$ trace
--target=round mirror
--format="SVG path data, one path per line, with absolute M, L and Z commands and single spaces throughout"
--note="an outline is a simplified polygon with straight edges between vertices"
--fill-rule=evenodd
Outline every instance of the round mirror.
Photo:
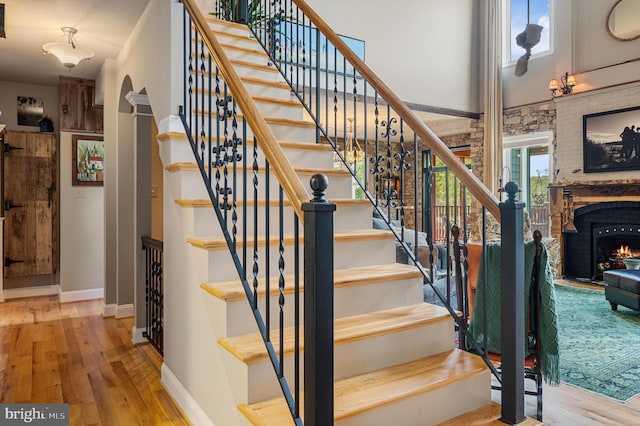
M 632 40 L 640 37 L 640 1 L 636 0 L 618 0 L 609 13 L 607 20 L 607 28 L 610 34 L 615 38 L 619 40 Z

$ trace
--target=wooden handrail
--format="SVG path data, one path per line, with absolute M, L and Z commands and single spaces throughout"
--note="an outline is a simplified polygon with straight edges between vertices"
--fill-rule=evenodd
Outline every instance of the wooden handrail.
M 310 201 L 311 197 L 301 182 L 265 120 L 240 78 L 221 45 L 214 34 L 194 0 L 182 0 L 183 3 L 213 58 L 225 82 L 234 96 L 235 101 L 239 105 L 244 117 L 255 136 L 261 142 L 260 146 L 264 154 L 287 196 L 290 200 L 300 222 L 304 221 L 304 215 L 302 211 L 302 203 Z
M 460 180 L 493 216 L 500 222 L 500 211 L 497 198 L 449 149 L 400 99 L 346 44 L 312 8 L 303 0 L 292 0 L 317 28 L 337 49 L 355 69 L 382 97 L 393 109 L 398 115 L 416 134 L 421 140 L 425 141 L 432 150 Z

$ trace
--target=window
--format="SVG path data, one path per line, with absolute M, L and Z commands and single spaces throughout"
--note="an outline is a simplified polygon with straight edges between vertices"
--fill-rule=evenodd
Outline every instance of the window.
M 525 30 L 527 23 L 527 17 L 528 1 L 530 6 L 529 13 L 529 23 L 536 24 L 543 27 L 540 42 L 535 45 L 532 49 L 532 56 L 551 51 L 551 20 L 550 18 L 551 0 L 503 0 L 503 14 L 504 18 L 503 29 L 503 62 L 508 63 L 514 62 L 525 53 L 524 49 L 516 44 L 516 36 Z
M 525 203 L 530 215 L 533 230 L 539 229 L 545 238 L 550 236 L 550 218 L 548 186 L 550 182 L 551 161 L 550 156 L 550 146 L 553 136 L 551 132 L 542 132 L 531 134 L 504 138 L 503 177 L 503 185 L 509 181 L 516 182 L 521 190 L 519 200 Z

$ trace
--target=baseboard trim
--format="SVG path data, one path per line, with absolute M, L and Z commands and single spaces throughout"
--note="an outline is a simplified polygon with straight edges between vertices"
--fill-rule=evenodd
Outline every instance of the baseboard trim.
M 3 289 L 4 299 L 6 300 L 19 298 L 58 295 L 60 294 L 60 285 L 43 285 L 45 286 L 25 287 L 26 288 Z
M 124 305 L 117 305 L 115 315 L 115 317 L 119 319 L 122 318 L 130 317 L 134 316 L 134 305 L 132 304 L 128 304 Z
M 165 388 L 181 408 L 185 414 L 194 425 L 215 426 L 209 417 L 205 413 L 199 405 L 165 363 L 163 363 L 161 367 L 161 382 Z
M 147 338 L 143 336 L 143 334 L 146 330 L 146 328 L 136 328 L 134 325 L 132 328 L 132 344 L 136 345 L 137 344 L 146 343 L 148 342 Z
M 81 301 L 97 299 L 102 299 L 104 296 L 104 288 L 96 288 L 92 289 L 73 291 L 61 291 L 60 296 L 60 302 L 63 303 Z
M 111 317 L 115 316 L 117 305 L 115 304 L 105 304 L 103 309 L 103 313 L 102 316 L 105 317 Z

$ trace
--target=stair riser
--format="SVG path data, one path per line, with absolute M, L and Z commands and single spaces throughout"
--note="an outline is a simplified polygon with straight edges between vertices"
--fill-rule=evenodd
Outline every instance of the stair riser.
M 267 84 L 261 84 L 253 82 L 248 81 L 244 81 L 245 86 L 250 95 L 255 96 L 263 96 L 276 98 L 286 100 L 291 99 L 291 89 Z
M 490 374 L 487 369 L 486 373 L 475 375 L 424 394 L 401 400 L 394 404 L 379 407 L 336 423 L 341 426 L 385 425 L 400 424 L 404 426 L 426 426 L 435 425 L 464 413 L 478 408 L 491 402 L 490 393 L 486 391 L 490 386 Z
M 316 131 L 314 127 L 307 125 L 296 125 L 282 124 L 277 122 L 266 120 L 277 141 L 300 142 L 311 142 L 315 141 Z M 193 124 L 195 127 L 195 117 L 197 117 L 199 121 L 203 116 L 206 121 L 208 118 L 208 111 L 193 110 L 194 117 Z M 247 132 L 244 139 L 252 139 L 254 135 L 251 128 L 247 125 Z M 239 119 L 238 128 L 237 132 L 238 136 L 242 135 L 242 123 Z M 232 131 L 231 122 L 229 119 L 228 130 L 231 134 Z
M 210 22 L 209 25 L 211 29 L 215 32 L 217 36 L 221 37 L 230 38 L 229 35 L 233 35 L 241 37 L 253 42 L 253 44 L 258 44 L 256 39 L 251 38 L 252 34 L 248 27 L 244 26 L 228 25 L 221 24 L 219 21 L 214 23 Z
M 334 291 L 334 317 L 338 318 L 420 303 L 423 297 L 422 279 L 410 278 L 357 286 L 336 287 Z M 255 322 L 252 316 L 249 304 L 246 299 L 228 302 L 212 297 L 217 301 L 215 305 L 217 321 L 211 323 L 218 337 L 233 337 L 244 334 L 255 333 L 257 330 Z M 292 327 L 294 323 L 294 294 L 287 294 L 284 307 L 284 314 L 285 327 Z M 270 296 L 271 310 L 271 323 L 273 327 L 279 324 L 279 304 L 278 296 Z M 261 295 L 260 300 L 260 311 L 265 315 L 266 299 Z M 285 282 L 285 288 L 290 289 L 294 286 L 294 282 Z M 274 278 L 270 284 L 272 288 L 277 288 L 278 282 Z M 301 319 L 305 308 L 300 305 Z M 300 300 L 303 306 L 303 293 L 301 293 Z M 379 295 L 385 293 L 385 298 Z M 265 288 L 262 283 L 260 289 Z
M 334 243 L 334 263 L 336 269 L 345 269 L 349 267 L 367 266 L 371 265 L 395 263 L 395 240 L 362 240 L 360 241 L 338 242 Z M 231 265 L 229 251 L 217 250 L 210 250 L 208 254 L 208 282 L 237 280 L 238 275 L 234 268 L 230 267 L 221 268 L 220 265 Z M 284 256 L 285 265 L 284 274 L 294 274 L 294 253 L 293 246 L 286 244 Z M 274 244 L 270 249 L 270 274 L 278 275 L 279 270 L 278 263 L 280 258 L 278 245 Z M 263 278 L 266 270 L 264 246 L 258 248 L 259 269 L 258 276 Z M 251 246 L 247 254 L 249 263 L 248 268 L 248 276 L 252 276 L 252 267 L 253 250 Z M 304 248 L 301 244 L 300 249 L 300 263 L 302 268 Z M 375 250 L 371 250 L 372 245 L 375 245 Z
M 370 209 L 365 206 L 346 205 L 338 207 L 334 216 L 334 231 L 357 229 L 365 229 L 371 226 Z M 212 208 L 196 207 L 198 208 L 185 207 L 185 214 L 192 214 L 193 236 L 198 237 L 215 237 L 222 236 L 222 230 Z M 236 225 L 237 236 L 242 236 L 245 223 L 247 235 L 252 236 L 257 226 L 259 235 L 264 235 L 267 209 L 265 206 L 258 206 L 258 211 L 256 216 L 254 206 L 248 205 L 246 213 L 247 221 L 243 220 L 244 211 L 241 205 L 236 211 L 238 218 Z M 271 206 L 268 210 L 270 218 L 269 228 L 271 235 L 276 235 L 280 232 L 279 217 L 280 213 L 277 206 Z M 293 215 L 293 208 L 286 205 L 283 209 L 283 226 L 285 234 L 293 234 L 294 230 Z M 228 233 L 232 233 L 233 221 L 229 210 L 228 217 Z
M 285 105 L 274 102 L 271 102 L 259 100 L 255 102 L 258 109 L 264 117 L 270 117 L 300 121 L 304 120 L 306 115 L 303 109 L 300 105 Z M 201 120 L 203 111 L 200 109 L 196 110 L 194 107 L 193 112 L 194 116 Z M 208 109 L 204 109 L 204 114 L 205 120 L 208 120 Z M 215 121 L 211 124 L 215 132 Z M 231 121 L 229 121 L 229 132 L 231 132 Z M 239 125 L 238 133 L 241 133 L 241 125 Z M 239 108 L 236 113 L 242 114 Z M 208 91 L 205 94 L 206 97 L 208 95 Z
M 302 168 L 310 168 L 333 169 L 333 153 L 328 151 L 282 147 L 290 163 Z M 194 162 L 194 155 L 189 143 L 184 139 L 175 139 L 168 141 L 160 142 L 160 153 L 163 164 L 168 164 L 190 162 Z M 261 167 L 265 164 L 264 155 L 260 149 L 258 152 L 258 163 Z M 247 155 L 252 159 L 253 143 L 247 144 Z
M 220 30 L 214 27 L 215 34 L 221 44 L 225 44 L 226 52 L 233 50 L 233 47 L 245 49 L 250 49 L 261 53 L 261 54 L 266 56 L 262 47 L 259 43 L 257 39 L 255 39 L 248 28 L 244 32 L 240 30 L 233 31 L 229 31 L 221 29 Z
M 256 68 L 254 67 L 244 66 L 240 64 L 234 64 L 235 69 L 239 76 L 244 77 L 258 78 L 260 79 L 272 81 L 284 81 L 277 70 L 272 66 L 268 69 Z M 260 61 L 250 61 L 255 64 L 268 65 Z
M 372 371 L 434 354 L 451 349 L 454 341 L 453 324 L 449 321 L 442 321 L 405 330 L 334 346 L 334 376 L 336 380 Z M 265 380 L 271 372 L 273 377 L 273 368 L 269 360 L 248 365 L 248 404 L 279 396 L 281 391 L 274 376 L 271 380 Z M 285 359 L 285 372 L 293 372 L 294 355 L 288 355 Z M 293 381 L 293 373 L 286 374 L 287 379 Z M 236 358 L 236 363 L 243 363 Z M 393 424 L 391 423 L 376 423 L 380 424 Z M 376 354 L 375 358 L 370 354 Z
M 208 198 L 209 196 L 199 171 L 191 170 L 186 171 L 179 171 L 168 173 L 168 180 L 175 198 L 197 199 Z M 351 198 L 351 178 L 347 176 L 329 176 L 329 186 L 327 190 L 327 199 Z M 279 185 L 276 178 L 272 175 L 269 180 L 270 196 L 272 200 L 277 199 L 278 195 Z M 258 177 L 259 182 L 258 193 L 258 199 L 265 199 L 265 175 L 259 172 Z M 247 186 L 248 196 L 253 200 L 253 185 L 252 181 L 253 177 L 251 172 L 247 170 Z M 237 176 L 236 187 L 241 195 L 243 183 L 241 170 Z M 310 174 L 300 174 L 299 176 L 305 186 L 309 189 Z M 229 185 L 231 182 L 233 169 L 229 167 Z M 222 181 L 221 186 L 225 186 Z

